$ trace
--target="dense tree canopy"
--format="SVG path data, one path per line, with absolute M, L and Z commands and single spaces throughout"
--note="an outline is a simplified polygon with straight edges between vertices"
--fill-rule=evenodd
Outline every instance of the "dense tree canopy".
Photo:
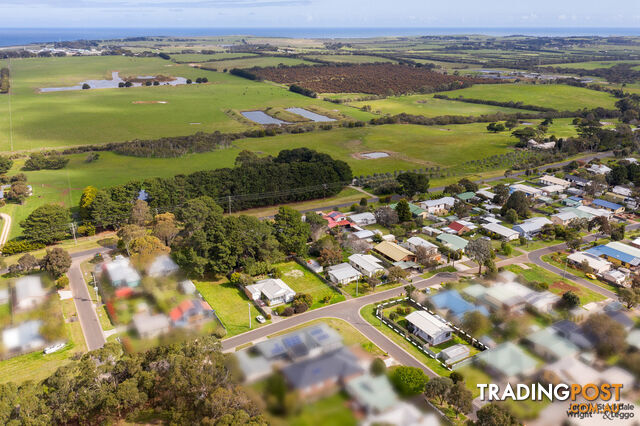
M 50 244 L 66 237 L 69 231 L 70 216 L 68 209 L 56 204 L 46 204 L 37 208 L 24 220 L 19 224 L 23 229 L 23 236 L 28 240 L 45 244 Z

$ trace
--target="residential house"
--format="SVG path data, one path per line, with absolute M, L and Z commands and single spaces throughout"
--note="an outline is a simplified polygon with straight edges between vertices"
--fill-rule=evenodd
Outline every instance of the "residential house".
M 214 318 L 215 314 L 213 310 L 208 303 L 197 298 L 183 300 L 178 306 L 170 311 L 169 316 L 174 326 L 179 327 L 198 326 Z
M 635 325 L 635 322 L 627 315 L 623 312 L 619 310 L 611 311 L 607 311 L 605 308 L 605 315 L 612 319 L 623 327 L 626 331 L 630 331 Z
M 631 197 L 632 195 L 632 189 L 617 185 L 612 189 L 613 194 L 614 193 L 620 195 L 624 197 Z
M 365 226 L 369 225 L 376 224 L 376 219 L 374 214 L 370 212 L 365 212 L 361 213 L 354 214 L 349 216 L 349 220 L 353 223 L 359 226 Z
M 570 211 L 563 212 L 557 213 L 551 216 L 550 217 L 551 222 L 556 225 L 560 225 L 565 226 L 569 225 L 572 221 L 578 218 L 578 216 L 574 212 Z
M 179 269 L 179 267 L 173 260 L 169 255 L 163 255 L 155 258 L 153 262 L 149 266 L 147 269 L 147 275 L 152 277 L 156 277 L 167 276 L 177 272 Z
M 592 203 L 593 206 L 596 206 L 596 208 L 600 208 L 605 209 L 615 214 L 619 214 L 623 212 L 624 212 L 625 208 L 624 206 L 601 199 L 595 199 Z
M 548 224 L 553 224 L 550 220 L 545 217 L 534 217 L 525 220 L 523 223 L 514 226 L 513 230 L 518 232 L 521 236 L 530 237 L 540 232 L 544 226 Z
M 2 333 L 2 346 L 6 352 L 25 352 L 34 350 L 44 346 L 46 342 L 40 333 L 40 329 L 44 323 L 40 320 L 28 320 L 17 325 L 3 330 Z
M 519 238 L 519 232 L 510 228 L 501 225 L 496 223 L 489 223 L 482 225 L 482 228 L 489 232 L 491 234 L 498 236 L 503 239 L 509 241 L 514 240 Z
M 571 254 L 567 257 L 568 261 L 577 266 L 582 266 L 585 261 L 593 271 L 594 273 L 601 274 L 612 268 L 612 263 L 599 257 L 591 254 L 587 252 L 576 252 Z
M 562 188 L 567 188 L 572 185 L 569 181 L 549 175 L 544 175 L 539 179 L 540 183 L 547 186 L 552 185 L 558 185 L 564 187 Z
M 582 205 L 583 200 L 581 197 L 577 196 L 570 196 L 561 200 L 561 203 L 569 207 L 577 207 L 581 205 Z
M 606 245 L 602 245 L 591 248 L 585 251 L 592 255 L 605 258 L 606 259 L 615 265 L 620 265 L 625 267 L 634 269 L 640 266 L 640 255 L 637 251 L 631 252 L 629 249 L 633 248 L 635 250 L 639 250 L 635 248 L 618 242 L 614 242 Z
M 638 248 L 640 248 L 640 236 L 639 238 L 635 238 L 630 244 L 635 247 Z
M 336 330 L 330 327 L 325 323 L 320 323 L 316 325 L 310 326 L 256 343 L 253 348 L 253 351 L 271 362 L 294 362 L 304 359 L 316 357 L 324 353 L 328 353 L 343 347 L 342 338 Z
M 481 352 L 475 358 L 477 362 L 485 365 L 487 370 L 494 376 L 507 381 L 518 378 L 531 376 L 535 372 L 537 365 L 536 360 L 530 356 L 521 348 L 511 342 L 506 342 L 492 349 Z
M 592 164 L 591 166 L 587 168 L 587 170 L 595 174 L 600 174 L 604 175 L 610 172 L 611 172 L 612 169 L 604 165 L 600 164 Z
M 129 259 L 119 255 L 114 258 L 113 261 L 103 264 L 103 270 L 107 275 L 112 286 L 116 288 L 121 287 L 135 287 L 139 286 L 141 279 L 140 275 L 132 266 Z
M 307 268 L 314 272 L 318 274 L 322 273 L 323 269 L 322 265 L 320 265 L 320 263 L 313 259 L 308 259 L 307 261 L 306 259 L 306 264 Z
M 560 185 L 548 185 L 546 186 L 540 188 L 540 189 L 545 195 L 550 196 L 554 194 L 559 194 L 563 193 L 566 188 L 564 186 Z
M 282 368 L 281 372 L 290 386 L 297 391 L 301 398 L 306 399 L 332 394 L 351 380 L 359 376 L 364 373 L 358 362 L 357 358 L 351 351 L 343 347 L 334 351 L 310 358 L 294 363 Z
M 41 277 L 38 275 L 27 275 L 17 279 L 14 286 L 14 302 L 13 309 L 18 311 L 29 310 L 43 303 L 47 297 L 47 293 L 42 284 Z
M 370 277 L 381 275 L 385 270 L 381 264 L 381 260 L 372 255 L 366 254 L 354 254 L 348 257 L 349 264 L 359 271 L 363 276 Z
M 449 233 L 451 234 L 462 235 L 468 233 L 466 232 L 471 232 L 471 229 L 466 225 L 456 220 L 456 221 L 451 222 L 444 230 Z
M 602 274 L 602 278 L 606 281 L 619 286 L 625 286 L 628 279 L 628 274 L 616 269 L 606 271 Z
M 386 375 L 374 376 L 368 373 L 352 379 L 346 383 L 345 390 L 362 410 L 368 414 L 377 414 L 382 413 L 393 407 L 398 403 L 398 399 Z
M 514 312 L 523 309 L 526 304 L 526 298 L 531 295 L 534 291 L 516 282 L 509 282 L 505 283 L 500 283 L 493 286 L 486 290 L 481 299 L 491 308 L 497 310 L 503 310 L 507 312 Z
M 556 360 L 572 356 L 578 353 L 579 348 L 570 341 L 562 337 L 552 326 L 538 331 L 526 337 L 526 340 L 530 343 L 532 348 L 535 353 L 544 358 L 550 360 Z
M 321 213 L 323 218 L 327 221 L 327 226 L 331 229 L 335 227 L 342 227 L 351 225 L 351 223 L 344 214 L 338 211 L 333 211 L 326 214 Z
M 342 263 L 327 268 L 327 272 L 330 280 L 335 283 L 345 285 L 351 282 L 359 280 L 363 275 L 351 265 L 348 263 Z
M 196 287 L 192 281 L 187 279 L 182 281 L 178 284 L 179 288 L 182 293 L 187 295 L 191 295 L 195 294 L 197 290 Z
M 510 186 L 510 193 L 512 193 L 518 191 L 523 192 L 527 197 L 532 198 L 536 198 L 542 195 L 542 191 L 540 189 L 532 187 L 527 185 L 521 184 L 514 184 Z
M 371 238 L 376 234 L 372 231 L 368 230 L 363 230 L 357 231 L 352 234 L 355 238 L 356 238 L 360 240 L 366 240 Z
M 438 251 L 438 247 L 434 244 L 422 238 L 414 236 L 409 238 L 405 241 L 404 246 L 413 253 L 417 252 L 418 247 L 423 247 L 426 251 L 427 255 L 431 260 L 435 261 L 439 261 L 441 257 Z
M 545 290 L 540 292 L 532 292 L 525 296 L 525 301 L 527 305 L 541 313 L 551 313 L 561 299 L 561 297 L 555 294 Z
M 277 279 L 269 278 L 258 281 L 254 284 L 245 287 L 245 294 L 253 300 L 265 300 L 270 307 L 279 304 L 291 302 L 296 294 L 282 279 L 276 278 Z
M 565 180 L 569 182 L 573 185 L 575 186 L 584 188 L 590 184 L 590 181 L 579 176 L 575 175 L 565 175 Z
M 437 358 L 441 360 L 447 365 L 451 365 L 464 359 L 468 357 L 470 353 L 469 346 L 461 344 L 456 344 L 444 349 L 437 354 Z
M 163 314 L 149 315 L 151 314 L 145 312 L 133 316 L 132 323 L 134 329 L 139 336 L 146 339 L 154 338 L 166 333 L 170 330 L 171 324 L 169 318 Z
M 428 214 L 428 212 L 422 208 L 412 203 L 408 203 L 409 207 L 412 217 L 417 217 L 426 218 Z M 396 210 L 397 203 L 394 203 L 389 205 L 392 209 Z
M 455 195 L 460 200 L 464 202 L 468 202 L 476 196 L 475 192 L 469 191 Z
M 401 401 L 383 413 L 368 416 L 361 424 L 363 426 L 376 426 L 380 425 L 395 426 L 435 426 L 440 425 L 440 420 L 436 414 L 432 413 L 424 413 L 411 403 Z
M 8 288 L 2 288 L 4 289 L 0 289 L 0 305 L 8 304 L 10 301 L 10 292 Z
M 442 233 L 436 237 L 438 241 L 442 242 L 446 246 L 451 249 L 457 251 L 464 250 L 469 241 L 456 235 Z
M 445 313 L 452 318 L 455 322 L 459 322 L 463 320 L 465 314 L 469 312 L 479 312 L 486 316 L 490 315 L 484 306 L 478 307 L 462 298 L 456 290 L 447 290 L 445 291 L 440 291 L 429 299 L 436 309 Z
M 405 318 L 408 324 L 408 330 L 412 333 L 421 338 L 431 345 L 438 345 L 449 340 L 453 337 L 453 329 L 443 320 L 422 310 L 412 311 L 409 315 L 408 314 Z
M 478 190 L 475 195 L 479 195 L 485 198 L 490 201 L 492 201 L 496 194 L 487 190 L 483 190 Z
M 589 338 L 580 325 L 568 320 L 562 320 L 555 323 L 551 326 L 556 332 L 560 336 L 566 339 L 582 350 L 587 351 L 591 350 L 594 346 L 592 340 Z
M 436 236 L 442 233 L 443 231 L 439 229 L 434 228 L 429 226 L 423 226 L 422 228 L 422 232 L 427 235 L 430 236 Z
M 443 214 L 448 212 L 455 204 L 455 199 L 452 197 L 442 197 L 442 198 L 420 202 L 420 207 L 432 214 Z
M 272 374 L 273 370 L 273 362 L 262 356 L 254 356 L 251 349 L 240 350 L 234 353 L 239 368 L 242 373 L 245 383 L 252 383 L 266 378 Z
M 588 214 L 592 217 L 605 217 L 609 219 L 613 216 L 613 212 L 610 211 L 602 208 L 595 208 L 588 206 L 583 205 L 581 206 L 576 207 L 576 210 L 581 211 Z
M 410 251 L 392 242 L 387 241 L 383 241 L 375 246 L 373 249 L 387 258 L 394 262 L 407 261 L 415 261 L 415 255 Z

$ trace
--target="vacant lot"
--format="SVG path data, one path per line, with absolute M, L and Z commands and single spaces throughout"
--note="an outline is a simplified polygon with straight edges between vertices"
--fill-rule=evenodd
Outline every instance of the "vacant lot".
M 324 283 L 312 273 L 295 262 L 288 262 L 277 266 L 282 275 L 281 279 L 297 293 L 304 293 L 313 296 L 313 304 L 308 308 L 313 309 L 346 300 L 344 296 L 340 294 Z M 328 302 L 324 302 L 325 298 L 328 298 Z
M 573 86 L 552 84 L 529 85 L 521 84 L 502 84 L 498 85 L 477 85 L 467 88 L 442 93 L 452 98 L 460 96 L 465 98 L 489 100 L 503 102 L 515 101 L 525 104 L 572 111 L 584 108 L 593 108 L 600 107 L 613 109 L 616 99 L 610 94 Z
M 134 58 L 116 56 L 112 57 L 81 57 L 20 59 L 11 61 L 12 95 L 0 97 L 0 151 L 25 150 L 54 147 L 123 141 L 139 138 L 155 138 L 214 131 L 233 132 L 259 126 L 236 120 L 237 111 L 263 109 L 270 107 L 300 107 L 317 106 L 331 111 L 336 110 L 356 119 L 367 120 L 373 115 L 352 108 L 302 96 L 271 84 L 251 81 L 223 73 L 202 70 L 156 58 Z M 50 93 L 38 93 L 39 88 L 71 86 L 88 79 L 110 78 L 112 71 L 118 71 L 123 75 L 155 75 L 159 74 L 189 78 L 207 77 L 210 83 L 202 84 L 82 90 Z M 12 127 L 9 122 L 9 106 L 11 106 Z
M 267 68 L 256 70 L 256 74 L 267 80 L 285 84 L 297 84 L 318 93 L 353 93 L 357 92 L 382 95 L 386 94 L 414 92 L 426 87 L 435 90 L 446 85 L 453 85 L 465 83 L 487 83 L 487 81 L 473 78 L 448 75 L 403 65 L 385 64 L 362 64 L 349 66 L 328 66 L 277 68 Z
M 366 105 L 370 106 L 372 112 L 378 112 L 393 115 L 403 113 L 433 117 L 437 116 L 452 115 L 468 116 L 473 115 L 493 114 L 499 112 L 507 114 L 520 113 L 524 110 L 460 102 L 434 98 L 433 95 L 410 95 L 406 96 L 391 97 L 384 99 L 369 101 L 350 102 L 349 104 L 359 108 Z
M 226 280 L 221 281 L 194 281 L 195 285 L 198 290 L 209 304 L 213 308 L 227 330 L 226 337 L 233 336 L 261 326 L 255 319 L 260 314 L 244 293 L 235 286 Z M 250 319 L 249 315 L 251 315 L 251 328 L 249 327 Z

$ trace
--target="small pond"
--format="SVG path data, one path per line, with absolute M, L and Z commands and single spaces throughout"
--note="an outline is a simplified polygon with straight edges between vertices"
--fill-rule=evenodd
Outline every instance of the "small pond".
M 91 89 L 118 88 L 119 83 L 123 83 L 126 81 L 120 78 L 118 71 L 112 73 L 112 78 L 108 80 L 87 80 L 73 86 L 41 88 L 39 92 L 52 92 L 63 91 L 82 90 L 82 87 L 85 83 L 89 85 Z M 169 85 L 173 86 L 186 84 L 186 78 L 180 77 L 173 77 L 173 80 L 160 82 L 159 85 Z M 154 81 L 157 76 L 137 76 L 137 79 L 144 80 Z M 141 86 L 145 83 L 143 82 L 132 82 L 132 87 Z
M 287 107 L 286 111 L 296 114 L 311 120 L 315 122 L 329 122 L 337 120 L 313 112 L 305 109 L 296 107 L 288 108 Z
M 256 123 L 265 125 L 270 124 L 290 124 L 286 122 L 270 116 L 262 111 L 257 110 L 255 111 L 245 111 L 241 113 L 244 117 Z
M 359 154 L 362 155 L 360 156 L 366 159 L 377 159 L 382 158 L 389 157 L 389 154 L 385 152 L 371 152 L 367 153 Z

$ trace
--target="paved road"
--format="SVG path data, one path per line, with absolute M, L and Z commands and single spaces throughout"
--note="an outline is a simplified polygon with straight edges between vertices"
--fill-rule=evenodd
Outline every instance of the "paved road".
M 101 325 L 95 310 L 94 303 L 91 298 L 85 281 L 80 266 L 82 262 L 91 258 L 97 253 L 101 253 L 106 252 L 111 249 L 102 247 L 81 252 L 71 254 L 72 260 L 72 265 L 67 274 L 69 278 L 74 301 L 85 340 L 89 351 L 101 348 L 106 342 Z
M 3 226 L 2 230 L 0 234 L 0 247 L 4 246 L 4 245 L 8 239 L 9 234 L 11 226 L 12 220 L 11 216 L 5 213 L 0 213 L 0 216 L 3 220 Z

